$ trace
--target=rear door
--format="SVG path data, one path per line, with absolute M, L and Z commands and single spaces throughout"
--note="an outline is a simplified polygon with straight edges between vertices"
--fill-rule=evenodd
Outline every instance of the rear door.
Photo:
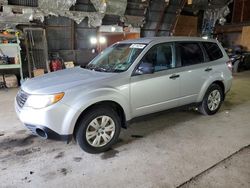
M 204 62 L 208 61 L 206 54 L 201 43 L 199 42 L 178 42 L 177 41 L 176 46 L 178 61 L 181 67 L 180 82 L 180 105 L 190 104 L 191 103 L 196 102 L 199 93 L 203 85 L 213 71 L 212 67 L 208 66 L 204 66 Z

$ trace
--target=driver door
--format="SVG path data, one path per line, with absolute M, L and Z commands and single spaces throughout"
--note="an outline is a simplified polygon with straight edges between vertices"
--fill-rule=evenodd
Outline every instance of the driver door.
M 142 70 L 140 73 L 132 75 L 130 85 L 130 101 L 132 109 L 133 117 L 135 117 L 143 115 L 160 111 L 178 106 L 178 102 L 180 82 L 179 75 L 175 68 L 176 64 L 173 45 L 172 43 L 163 43 L 155 45 L 149 49 L 145 56 L 141 60 L 137 69 L 140 69 L 143 63 L 152 64 L 154 72 L 150 73 L 144 74 Z

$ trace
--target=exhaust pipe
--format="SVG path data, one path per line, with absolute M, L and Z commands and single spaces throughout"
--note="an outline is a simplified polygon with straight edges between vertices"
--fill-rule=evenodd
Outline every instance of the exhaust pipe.
M 49 138 L 48 137 L 47 133 L 42 129 L 38 128 L 36 130 L 36 134 L 42 138 L 45 139 Z

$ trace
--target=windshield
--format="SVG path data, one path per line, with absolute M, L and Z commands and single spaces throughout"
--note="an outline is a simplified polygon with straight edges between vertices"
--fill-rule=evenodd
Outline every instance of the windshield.
M 106 49 L 102 52 L 92 61 L 85 67 L 88 69 L 104 72 L 122 72 L 126 71 L 146 46 L 145 44 L 139 44 L 123 43 L 121 44 L 116 44 Z

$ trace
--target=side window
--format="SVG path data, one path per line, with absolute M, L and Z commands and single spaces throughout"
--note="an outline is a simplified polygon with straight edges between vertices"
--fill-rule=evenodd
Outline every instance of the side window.
M 203 45 L 205 49 L 210 60 L 211 61 L 213 61 L 219 59 L 223 57 L 223 55 L 219 47 L 216 43 L 210 42 L 202 42 Z
M 167 43 L 162 43 L 154 46 L 150 49 L 149 50 L 142 59 L 141 62 L 142 63 L 148 63 L 152 64 L 153 67 L 155 72 L 172 68 L 176 67 L 175 66 L 172 56 L 172 49 L 171 44 Z
M 195 65 L 196 64 L 203 63 L 204 61 L 204 57 L 203 52 L 201 48 L 198 43 L 192 42 L 184 42 L 182 43 L 177 43 L 177 46 L 179 53 L 182 65 L 183 66 Z

